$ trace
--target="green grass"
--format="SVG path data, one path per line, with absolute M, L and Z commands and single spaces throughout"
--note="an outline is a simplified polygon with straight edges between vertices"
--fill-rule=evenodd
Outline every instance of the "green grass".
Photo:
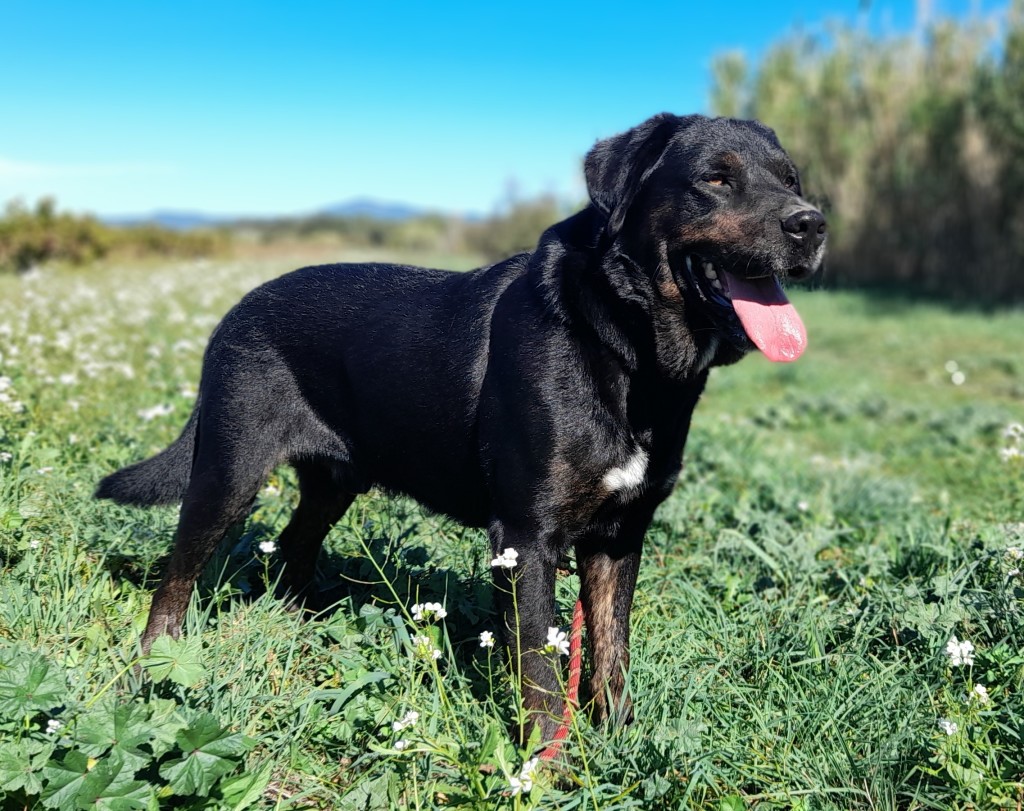
M 794 298 L 807 323 L 812 347 L 797 364 L 776 367 L 757 357 L 714 373 L 695 420 L 681 483 L 650 529 L 633 618 L 633 662 L 629 678 L 638 720 L 622 730 L 576 724 L 563 767 L 537 769 L 531 792 L 511 797 L 510 782 L 528 757 L 505 734 L 519 709 L 497 654 L 478 645 L 480 631 L 496 630 L 483 534 L 423 513 L 408 500 L 361 497 L 328 539 L 320 583 L 334 610 L 305 621 L 265 594 L 276 564 L 258 545 L 277 537 L 296 498 L 288 470 L 276 473 L 243 530 L 231 536 L 199 585 L 182 642 L 161 644 L 138 675 L 136 641 L 173 532 L 176 509 L 133 510 L 90 500 L 99 477 L 168 444 L 189 414 L 205 339 L 220 316 L 247 288 L 288 268 L 279 261 L 59 270 L 0 280 L 0 460 L 0 797 L 4 808 L 383 808 L 1018 809 L 1024 792 L 1024 586 L 1012 548 L 1024 546 L 1024 463 L 1001 459 L 1009 423 L 1024 421 L 1024 313 L 985 314 L 851 294 L 805 293 Z M 444 621 L 415 627 L 408 607 L 427 600 L 444 603 Z M 954 666 L 944 649 L 952 635 L 975 645 L 973 666 Z M 559 606 L 568 618 L 578 583 L 572 574 L 559 580 Z M 415 724 L 393 731 L 410 710 L 420 713 Z M 952 383 L 949 360 L 966 378 Z

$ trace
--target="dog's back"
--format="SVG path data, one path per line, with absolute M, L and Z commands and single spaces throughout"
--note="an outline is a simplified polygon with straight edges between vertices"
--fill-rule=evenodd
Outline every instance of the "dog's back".
M 350 488 L 361 491 L 375 484 L 413 496 L 429 507 L 476 526 L 486 523 L 487 505 L 475 441 L 477 408 L 485 369 L 494 303 L 508 285 L 525 273 L 526 254 L 495 265 L 464 273 L 386 264 L 341 264 L 305 267 L 268 282 L 247 294 L 215 328 L 205 355 L 196 409 L 178 440 L 160 454 L 110 475 L 100 483 L 96 496 L 138 505 L 174 503 L 182 498 L 188 483 L 197 431 L 213 429 L 243 443 L 250 432 L 241 423 L 274 412 L 273 423 L 284 425 L 273 460 L 258 459 L 261 466 L 315 455 L 338 463 L 334 475 Z M 251 433 L 268 440 L 265 428 Z

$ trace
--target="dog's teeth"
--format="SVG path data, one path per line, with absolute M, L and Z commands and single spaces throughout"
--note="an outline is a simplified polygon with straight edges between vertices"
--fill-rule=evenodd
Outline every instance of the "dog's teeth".
M 685 258 L 686 266 L 688 271 L 692 273 L 693 270 L 691 258 L 688 254 Z
M 717 274 L 712 263 L 706 261 L 703 266 L 706 278 L 711 279 L 717 279 Z
M 716 278 L 712 280 L 712 287 L 717 290 L 722 290 L 723 287 L 720 281 Z

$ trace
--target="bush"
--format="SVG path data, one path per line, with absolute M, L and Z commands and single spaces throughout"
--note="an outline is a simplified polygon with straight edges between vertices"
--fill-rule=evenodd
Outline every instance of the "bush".
M 495 215 L 484 220 L 467 226 L 465 238 L 468 248 L 491 261 L 496 261 L 523 251 L 533 250 L 542 232 L 565 216 L 554 197 L 543 197 L 534 201 L 514 204 L 506 213 Z
M 113 254 L 135 256 L 175 256 L 198 257 L 222 253 L 228 246 L 229 238 L 226 232 L 203 231 L 177 232 L 151 225 L 126 228 L 116 228 L 103 224 L 92 216 L 57 212 L 55 200 L 44 197 L 31 210 L 19 201 L 9 202 L 0 221 L 0 271 L 25 271 L 36 265 L 52 261 L 65 261 L 79 266 Z
M 53 259 L 66 259 L 75 263 L 87 262 L 106 255 L 111 247 L 112 237 L 111 231 L 91 217 L 76 217 L 67 213 L 57 214 L 54 200 L 48 198 L 39 201 L 33 212 L 17 201 L 9 203 L 0 224 L 0 269 L 23 271 L 37 264 Z

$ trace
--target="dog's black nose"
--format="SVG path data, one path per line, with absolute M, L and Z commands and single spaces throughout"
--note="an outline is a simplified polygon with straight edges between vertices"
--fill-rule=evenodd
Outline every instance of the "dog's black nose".
M 798 208 L 788 212 L 781 217 L 782 230 L 809 254 L 818 248 L 825 239 L 827 228 L 826 222 L 821 212 L 813 208 Z

